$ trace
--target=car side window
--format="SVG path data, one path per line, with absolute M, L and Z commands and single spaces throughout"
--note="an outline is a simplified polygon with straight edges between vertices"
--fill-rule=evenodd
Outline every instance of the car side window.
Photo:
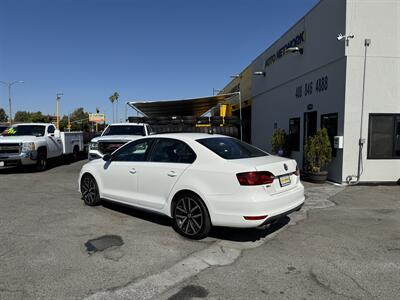
M 55 132 L 55 127 L 53 126 L 49 126 L 48 129 L 48 133 L 51 134 Z
M 190 164 L 194 162 L 196 158 L 196 155 L 192 149 L 185 143 L 181 141 L 173 139 L 158 139 L 150 156 L 149 161 L 156 162 L 177 163 L 181 163 Z
M 135 161 L 137 162 L 142 161 L 146 161 L 147 155 L 151 146 L 153 142 L 153 139 L 144 139 L 146 140 L 141 140 L 130 143 L 127 145 L 123 147 L 114 154 L 112 160 L 115 161 Z

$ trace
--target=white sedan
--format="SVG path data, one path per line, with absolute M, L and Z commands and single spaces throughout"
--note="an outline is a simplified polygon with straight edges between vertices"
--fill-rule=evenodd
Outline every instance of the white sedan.
M 145 137 L 126 144 L 111 154 L 85 164 L 82 168 L 79 180 L 80 191 L 85 204 L 92 206 L 97 205 L 104 199 L 164 214 L 172 218 L 174 229 L 183 236 L 194 239 L 200 239 L 207 236 L 212 226 L 223 226 L 244 228 L 255 227 L 272 222 L 278 218 L 300 209 L 304 202 L 304 188 L 300 181 L 299 171 L 294 160 L 271 155 L 255 147 L 230 137 L 220 135 L 193 133 L 171 133 Z

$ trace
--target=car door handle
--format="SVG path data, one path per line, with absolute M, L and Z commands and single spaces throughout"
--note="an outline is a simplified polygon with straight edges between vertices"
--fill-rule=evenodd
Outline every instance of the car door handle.
M 132 174 L 136 174 L 136 169 L 133 168 L 128 171 Z
M 170 177 L 176 177 L 178 174 L 174 171 L 170 171 L 167 175 Z

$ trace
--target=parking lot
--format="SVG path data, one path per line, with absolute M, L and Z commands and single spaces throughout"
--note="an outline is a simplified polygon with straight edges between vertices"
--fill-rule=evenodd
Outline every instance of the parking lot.
M 206 298 L 223 299 L 243 299 L 250 295 L 255 299 L 283 297 L 306 298 L 394 298 L 398 295 L 400 283 L 400 200 L 398 186 L 342 188 L 327 184 L 319 186 L 306 184 L 307 201 L 303 209 L 269 228 L 248 230 L 239 230 L 219 228 L 213 230 L 210 237 L 200 241 L 194 241 L 183 238 L 174 232 L 167 218 L 109 203 L 96 207 L 85 207 L 76 188 L 79 169 L 86 161 L 71 164 L 57 165 L 42 173 L 14 169 L 0 170 L 0 299 L 135 299 L 165 298 L 176 299 Z M 97 241 L 87 242 L 105 236 L 106 240 Z

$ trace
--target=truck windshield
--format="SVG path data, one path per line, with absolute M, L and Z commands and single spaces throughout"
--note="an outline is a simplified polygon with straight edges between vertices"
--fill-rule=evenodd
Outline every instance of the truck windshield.
M 2 135 L 4 131 L 9 127 L 7 126 L 0 125 L 0 135 Z
M 134 135 L 145 136 L 145 133 L 144 126 L 136 125 L 138 126 L 132 125 L 112 125 L 107 128 L 103 134 L 103 136 L 110 135 Z
M 5 130 L 2 134 L 4 136 L 44 136 L 46 127 L 41 125 L 20 125 L 16 126 L 13 126 Z

